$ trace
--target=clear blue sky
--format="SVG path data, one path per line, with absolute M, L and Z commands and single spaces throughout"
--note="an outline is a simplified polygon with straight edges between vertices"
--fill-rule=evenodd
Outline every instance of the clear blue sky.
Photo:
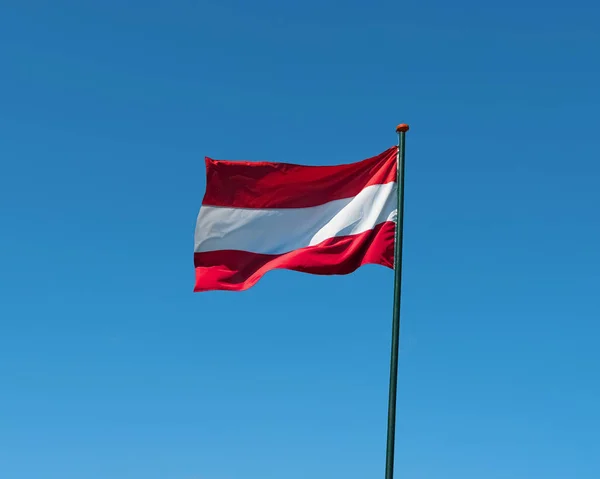
M 598 111 L 600 104 L 600 7 L 593 0 L 480 2 L 475 0 L 406 2 L 307 0 L 302 2 L 228 0 L 159 2 L 6 0 L 0 8 L 0 476 L 4 479 L 358 479 L 383 477 L 393 274 L 382 267 L 368 266 L 346 277 L 318 277 L 283 271 L 270 273 L 250 292 L 193 294 L 193 229 L 204 189 L 203 157 L 330 164 L 362 160 L 395 144 L 395 124 L 409 121 L 405 231 L 405 273 L 398 412 L 397 479 L 597 479 L 600 475 L 600 162 Z

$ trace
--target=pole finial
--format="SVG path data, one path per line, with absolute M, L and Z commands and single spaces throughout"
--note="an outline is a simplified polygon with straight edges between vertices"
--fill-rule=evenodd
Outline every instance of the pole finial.
M 403 132 L 404 133 L 408 131 L 409 129 L 409 125 L 407 124 L 401 123 L 403 124 L 399 124 L 396 128 L 396 132 L 399 133 Z

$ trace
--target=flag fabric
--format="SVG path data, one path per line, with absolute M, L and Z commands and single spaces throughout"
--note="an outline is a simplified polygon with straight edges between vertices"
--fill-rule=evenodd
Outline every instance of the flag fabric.
M 395 225 L 397 218 L 397 147 L 393 147 L 376 156 L 359 162 L 332 166 L 307 166 L 284 163 L 222 161 L 206 158 L 206 189 L 196 224 L 194 258 L 196 277 L 194 291 L 224 290 L 239 291 L 249 289 L 267 272 L 274 269 L 285 269 L 320 275 L 350 274 L 364 264 L 377 264 L 393 268 Z

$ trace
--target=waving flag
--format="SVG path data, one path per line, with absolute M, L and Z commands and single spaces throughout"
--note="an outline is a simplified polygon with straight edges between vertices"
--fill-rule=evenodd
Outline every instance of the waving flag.
M 397 147 L 393 147 L 376 156 L 356 163 L 332 166 L 306 166 L 284 163 L 220 161 L 206 158 L 207 187 L 198 217 L 195 234 L 194 262 L 196 273 L 195 291 L 222 290 L 240 291 L 250 288 L 268 271 L 279 268 L 321 275 L 349 274 L 364 264 L 377 264 L 393 268 L 395 224 L 397 220 Z

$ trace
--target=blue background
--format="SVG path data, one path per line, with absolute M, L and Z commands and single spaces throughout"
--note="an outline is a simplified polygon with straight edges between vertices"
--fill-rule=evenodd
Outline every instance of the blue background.
M 8 479 L 279 479 L 383 477 L 393 272 L 370 265 L 347 277 L 318 277 L 283 271 L 270 273 L 249 292 L 193 294 L 193 231 L 205 184 L 203 158 L 282 161 L 315 165 L 352 162 L 377 154 L 395 143 L 394 125 L 408 121 L 404 283 L 398 412 L 397 477 L 416 479 L 600 478 L 600 300 L 599 152 L 600 8 L 593 0 L 480 2 L 474 0 L 405 2 L 308 0 L 301 2 L 226 0 L 200 1 L 3 1 L 0 9 L 0 477 Z

